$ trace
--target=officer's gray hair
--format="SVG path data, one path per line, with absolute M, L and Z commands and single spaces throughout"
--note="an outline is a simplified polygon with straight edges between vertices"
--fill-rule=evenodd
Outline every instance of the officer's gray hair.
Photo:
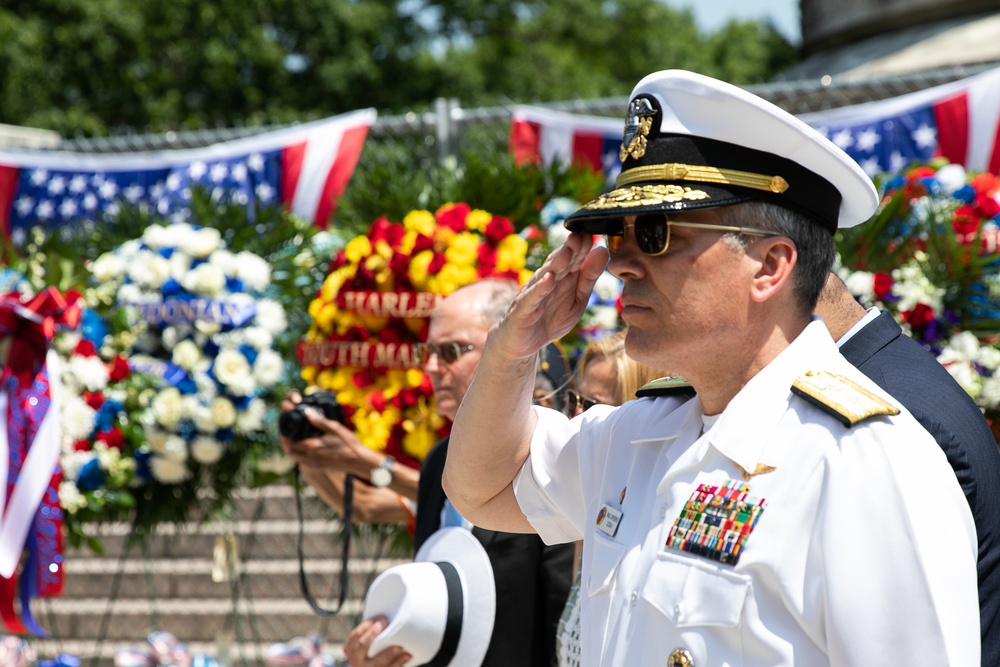
M 835 247 L 832 235 L 822 226 L 807 216 L 782 206 L 766 202 L 754 201 L 743 204 L 718 209 L 726 224 L 760 228 L 791 239 L 795 245 L 798 257 L 793 273 L 792 289 L 797 303 L 804 313 L 812 313 L 833 263 L 835 255 Z M 743 250 L 755 237 L 733 234 L 726 237 L 729 242 L 734 242 Z

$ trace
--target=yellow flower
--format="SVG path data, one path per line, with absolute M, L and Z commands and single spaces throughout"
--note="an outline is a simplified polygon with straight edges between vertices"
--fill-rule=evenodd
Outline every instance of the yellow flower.
M 358 264 L 363 259 L 371 254 L 372 250 L 369 239 L 365 236 L 358 236 L 348 242 L 345 248 L 345 254 L 348 260 L 354 264 Z
M 534 272 L 528 269 L 522 269 L 519 273 L 519 284 L 522 285 L 526 284 L 533 276 Z
M 496 267 L 498 271 L 515 270 L 519 270 L 524 268 L 527 249 L 527 242 L 518 236 L 512 234 L 504 238 L 497 247 L 497 263 Z
M 418 460 L 422 460 L 437 441 L 438 437 L 436 433 L 427 428 L 418 428 L 405 434 L 402 439 L 402 447 L 405 452 Z
M 322 331 L 328 331 L 332 330 L 339 309 L 332 303 L 327 303 L 321 306 L 319 311 L 314 317 L 314 324 Z
M 493 215 L 485 211 L 479 209 L 475 209 L 470 212 L 466 219 L 466 226 L 470 229 L 480 233 L 481 234 L 485 232 L 486 225 L 492 220 Z
M 425 250 L 412 257 L 409 267 L 409 277 L 414 286 L 418 289 L 426 289 L 428 284 L 429 266 L 435 254 L 429 250 Z
M 325 369 L 316 376 L 316 383 L 320 388 L 334 391 L 334 381 L 335 371 L 331 369 Z
M 440 272 L 430 280 L 431 290 L 442 295 L 449 295 L 459 288 L 472 283 L 478 280 L 478 275 L 473 266 L 467 265 L 458 265 L 450 263 L 446 263 L 442 268 Z
M 446 258 L 449 263 L 469 265 L 474 267 L 478 258 L 478 249 L 481 243 L 481 237 L 467 232 L 455 235 L 445 253 Z
M 411 230 L 406 232 L 400 241 L 398 252 L 405 255 L 412 253 L 418 234 L 416 231 Z
M 322 286 L 319 298 L 325 301 L 332 301 L 343 286 L 343 284 L 355 275 L 356 269 L 355 265 L 345 265 L 330 273 L 325 279 Z
M 403 221 L 404 227 L 408 230 L 413 230 L 427 236 L 432 236 L 436 226 L 436 222 L 431 212 L 424 210 L 413 210 L 406 215 Z
M 305 383 L 310 385 L 314 384 L 317 373 L 317 368 L 314 366 L 303 366 L 300 374 L 302 379 Z

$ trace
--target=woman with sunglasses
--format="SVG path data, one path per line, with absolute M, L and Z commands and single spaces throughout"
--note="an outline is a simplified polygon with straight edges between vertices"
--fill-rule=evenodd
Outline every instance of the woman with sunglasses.
M 563 400 L 563 412 L 570 417 L 576 417 L 595 405 L 618 405 L 635 398 L 639 388 L 656 379 L 662 377 L 664 373 L 632 359 L 625 351 L 625 330 L 588 341 L 575 370 L 576 386 L 566 389 Z M 580 627 L 580 566 L 582 542 L 575 542 L 573 583 L 559 625 L 557 640 L 559 667 L 577 667 L 581 664 Z

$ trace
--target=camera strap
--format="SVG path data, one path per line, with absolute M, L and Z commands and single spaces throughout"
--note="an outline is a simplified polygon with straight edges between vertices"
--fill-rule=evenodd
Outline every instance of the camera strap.
M 352 530 L 352 516 L 353 476 L 346 473 L 343 494 L 342 543 L 340 579 L 340 588 L 337 605 L 332 609 L 323 608 L 316 600 L 310 590 L 304 568 L 304 521 L 301 496 L 301 490 L 302 482 L 297 465 L 294 470 L 296 506 L 299 526 L 297 550 L 299 563 L 300 587 L 303 597 L 316 614 L 326 617 L 336 615 L 342 607 L 346 598 L 349 581 L 348 563 Z

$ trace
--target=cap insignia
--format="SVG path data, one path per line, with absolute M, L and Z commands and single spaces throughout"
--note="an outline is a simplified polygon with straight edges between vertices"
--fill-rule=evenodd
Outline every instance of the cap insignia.
M 878 415 L 899 415 L 899 409 L 884 399 L 846 377 L 824 371 L 808 371 L 793 383 L 791 391 L 822 410 L 833 416 L 849 428 L 862 421 Z
M 595 210 L 625 208 L 632 208 L 640 206 L 652 206 L 667 203 L 675 203 L 683 201 L 694 201 L 710 199 L 710 195 L 705 191 L 674 185 L 649 185 L 645 186 L 635 186 L 625 189 L 619 189 L 601 196 L 586 206 L 587 210 Z
M 640 97 L 632 100 L 629 105 L 627 113 L 619 156 L 623 163 L 630 154 L 635 159 L 639 159 L 645 155 L 647 143 L 647 138 L 652 126 L 653 116 L 658 112 L 652 106 L 648 99 Z

